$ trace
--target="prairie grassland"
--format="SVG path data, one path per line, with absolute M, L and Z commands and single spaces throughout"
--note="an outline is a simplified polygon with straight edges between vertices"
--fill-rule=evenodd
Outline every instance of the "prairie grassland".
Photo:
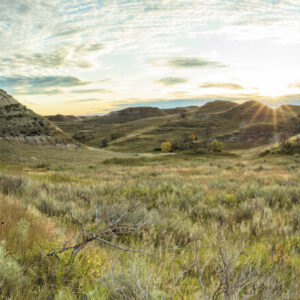
M 57 150 L 45 147 L 25 149 L 20 146 L 18 151 L 7 153 L 0 166 L 0 265 L 0 290 L 2 298 L 23 299 L 299 299 L 300 277 L 300 158 L 296 156 L 257 157 L 253 151 L 247 155 L 217 156 L 168 155 L 164 156 L 127 156 L 87 150 L 66 150 L 57 155 Z M 86 243 L 75 257 L 71 249 L 60 253 L 54 251 L 83 242 L 83 231 L 97 233 L 119 219 L 123 221 L 100 237 L 112 245 L 96 240 Z M 140 252 L 122 251 L 129 248 Z M 52 250 L 58 255 L 48 256 Z

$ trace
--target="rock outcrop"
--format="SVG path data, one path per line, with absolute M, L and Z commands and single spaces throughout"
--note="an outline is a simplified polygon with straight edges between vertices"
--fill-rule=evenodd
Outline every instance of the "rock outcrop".
M 20 103 L 14 98 L 8 94 L 3 90 L 0 89 L 0 139 L 13 140 L 38 144 L 66 145 L 74 145 L 77 143 L 69 136 L 44 117 L 37 114 Z

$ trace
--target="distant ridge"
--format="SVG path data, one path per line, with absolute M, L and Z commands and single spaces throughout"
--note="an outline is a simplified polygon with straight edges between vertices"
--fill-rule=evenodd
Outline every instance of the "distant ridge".
M 110 120 L 116 122 L 123 123 L 145 118 L 157 117 L 166 115 L 167 113 L 160 109 L 156 107 L 130 107 L 119 111 L 115 111 L 110 113 L 106 116 L 103 117 L 103 118 L 107 117 L 107 120 Z
M 217 100 L 209 102 L 208 102 L 200 107 L 198 109 L 198 113 L 204 114 L 205 113 L 217 113 L 226 111 L 235 107 L 239 106 L 237 103 L 229 101 Z
M 111 150 L 122 151 L 135 151 L 139 152 L 152 151 L 159 148 L 161 143 L 165 141 L 170 141 L 176 144 L 186 139 L 189 135 L 193 134 L 198 138 L 194 143 L 199 143 L 209 135 L 209 139 L 217 138 L 225 143 L 231 144 L 231 147 L 249 147 L 262 144 L 267 144 L 277 141 L 281 132 L 285 132 L 290 136 L 300 133 L 300 106 L 285 105 L 275 109 L 256 101 L 248 101 L 240 104 L 230 101 L 215 100 L 200 106 L 191 106 L 166 109 L 160 109 L 156 107 L 131 107 L 102 116 L 72 117 L 50 116 L 49 119 L 54 121 L 57 125 L 79 142 L 95 147 L 106 147 Z
M 12 140 L 49 145 L 47 144 L 69 146 L 77 144 L 74 140 L 46 118 L 39 115 L 18 102 L 18 101 L 0 88 L 0 139 Z
M 275 110 L 266 105 L 263 104 L 257 101 L 248 101 L 238 105 L 234 106 L 232 109 L 228 110 L 225 116 L 232 117 L 236 117 L 242 120 L 246 121 L 250 121 L 252 120 L 256 122 L 261 121 L 265 122 L 269 122 L 273 121 L 273 114 L 275 113 L 276 109 Z

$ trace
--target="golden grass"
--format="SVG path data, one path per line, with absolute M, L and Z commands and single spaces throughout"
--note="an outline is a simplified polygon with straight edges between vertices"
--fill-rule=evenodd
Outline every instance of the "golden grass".
M 0 240 L 5 240 L 7 245 L 8 250 L 14 253 L 25 255 L 31 251 L 37 244 L 50 241 L 53 236 L 54 226 L 53 221 L 43 215 L 33 207 L 26 207 L 18 200 L 14 197 L 0 194 Z
M 68 162 L 72 168 L 56 168 L 65 161 L 58 157 L 54 168 L 50 161 L 49 169 L 33 168 L 25 164 L 19 169 L 7 164 L 2 166 L 0 177 L 0 190 L 7 195 L 0 194 L 0 220 L 6 219 L 0 232 L 0 240 L 7 240 L 7 250 L 10 256 L 18 258 L 18 262 L 24 271 L 24 277 L 31 279 L 28 285 L 29 299 L 40 295 L 40 299 L 79 299 L 91 294 L 90 299 L 145 299 L 147 292 L 155 299 L 204 299 L 204 291 L 199 279 L 201 268 L 205 266 L 202 280 L 211 296 L 218 286 L 219 270 L 219 244 L 233 254 L 243 249 L 245 254 L 232 267 L 236 275 L 250 265 L 256 270 L 257 282 L 265 282 L 268 287 L 278 279 L 280 284 L 275 291 L 270 291 L 274 300 L 287 297 L 287 288 L 295 294 L 294 284 L 299 284 L 298 276 L 300 263 L 299 216 L 300 182 L 299 159 L 293 156 L 281 157 L 258 157 L 254 152 L 240 153 L 236 158 L 205 158 L 197 160 L 148 161 L 140 157 L 145 166 L 107 165 L 98 161 L 92 168 L 72 152 Z M 47 251 L 68 246 L 81 241 L 81 229 L 70 216 L 70 212 L 92 231 L 103 216 L 115 216 L 131 203 L 137 204 L 137 213 L 126 221 L 131 222 L 140 217 L 145 223 L 145 229 L 139 234 L 120 235 L 110 240 L 115 243 L 153 253 L 158 257 L 158 261 L 143 255 L 122 252 L 96 242 L 90 243 L 72 263 L 69 252 L 58 257 L 46 257 Z M 259 286 L 261 295 L 249 299 L 265 299 L 266 286 Z M 18 290 L 15 299 L 21 299 L 25 290 Z M 190 269 L 196 258 L 199 264 Z

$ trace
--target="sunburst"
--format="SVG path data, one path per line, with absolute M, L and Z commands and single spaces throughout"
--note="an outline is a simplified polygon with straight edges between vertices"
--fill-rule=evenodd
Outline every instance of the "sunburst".
M 254 123 L 261 113 L 262 111 L 265 107 L 265 106 L 260 103 L 256 103 L 256 106 L 260 106 L 259 107 L 256 111 L 252 117 L 249 122 L 252 123 Z
M 277 109 L 272 108 L 273 114 L 272 118 L 273 120 L 273 130 L 276 131 L 277 131 L 278 127 L 278 122 L 277 113 Z
M 280 107 L 276 109 L 276 112 L 279 116 L 280 114 L 280 119 L 286 121 L 288 120 L 286 112 L 285 113 L 281 107 Z
M 288 111 L 289 113 L 293 115 L 293 117 L 298 117 L 298 115 L 291 109 L 290 105 L 286 104 L 288 105 L 285 105 L 285 107 Z

